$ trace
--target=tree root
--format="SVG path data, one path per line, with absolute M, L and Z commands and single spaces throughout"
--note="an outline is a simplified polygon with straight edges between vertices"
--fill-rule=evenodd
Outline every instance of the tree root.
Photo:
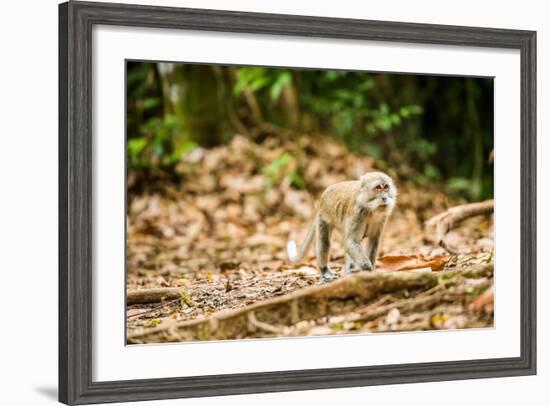
M 254 311 L 250 311 L 248 314 L 248 318 L 249 326 L 256 328 L 263 331 L 277 335 L 285 334 L 284 333 L 284 328 L 283 328 L 276 326 L 263 322 L 258 321 L 255 316 Z
M 376 319 L 394 308 L 407 312 L 430 308 L 435 304 L 454 300 L 453 294 L 443 291 L 444 284 L 456 277 L 474 278 L 489 277 L 493 275 L 493 263 L 488 263 L 438 272 L 412 271 L 360 273 L 343 277 L 333 282 L 301 289 L 282 296 L 253 304 L 244 308 L 222 311 L 205 318 L 181 322 L 169 321 L 155 327 L 134 332 L 128 335 L 128 343 L 179 342 L 177 341 L 235 339 L 263 336 L 283 336 L 292 331 L 299 322 L 316 320 L 326 317 L 341 315 L 355 311 L 360 306 L 378 298 L 376 302 L 371 304 L 358 314 L 351 315 L 346 321 L 366 321 Z M 427 289 L 415 297 L 387 304 L 389 293 L 405 290 Z
M 445 285 L 444 281 L 459 276 L 469 278 L 479 278 L 492 276 L 493 272 L 493 264 L 483 264 L 462 269 L 452 270 L 440 274 L 440 283 L 432 288 L 422 292 L 412 298 L 399 300 L 388 303 L 377 302 L 358 312 L 344 318 L 345 322 L 369 321 L 373 320 L 385 314 L 395 308 L 403 312 L 423 311 L 430 308 L 434 305 L 445 302 L 453 302 L 458 298 L 464 296 L 464 293 L 453 293 L 446 291 Z M 487 287 L 491 285 L 491 281 L 487 280 L 486 284 L 477 287 Z
M 143 289 L 128 291 L 126 301 L 127 305 L 137 304 L 156 303 L 161 302 L 165 300 L 172 300 L 180 298 L 185 295 L 185 289 L 177 288 L 156 288 L 152 289 Z
M 444 212 L 437 215 L 431 218 L 425 222 L 426 230 L 425 228 L 426 237 L 444 248 L 449 252 L 454 253 L 452 249 L 448 247 L 444 240 L 445 235 L 456 225 L 468 218 L 483 214 L 492 213 L 494 209 L 494 200 L 489 200 L 480 202 L 456 206 L 450 208 Z
M 333 282 L 301 289 L 286 295 L 264 301 L 239 309 L 219 312 L 207 318 L 182 322 L 168 322 L 154 328 L 128 334 L 129 343 L 193 340 L 203 340 L 244 338 L 252 332 L 259 330 L 279 336 L 283 331 L 284 326 L 290 326 L 304 320 L 312 320 L 331 315 L 341 314 L 351 311 L 359 305 L 367 302 L 382 294 L 405 289 L 430 288 L 437 284 L 437 274 L 430 272 L 410 272 L 404 271 L 395 273 L 381 272 L 361 273 L 343 277 Z

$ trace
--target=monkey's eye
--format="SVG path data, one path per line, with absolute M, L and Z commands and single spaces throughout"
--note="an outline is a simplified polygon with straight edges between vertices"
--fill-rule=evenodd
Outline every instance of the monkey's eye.
M 377 190 L 382 190 L 382 186 L 379 184 L 374 188 Z
M 389 185 L 385 184 L 384 186 L 384 190 L 387 191 L 389 190 Z

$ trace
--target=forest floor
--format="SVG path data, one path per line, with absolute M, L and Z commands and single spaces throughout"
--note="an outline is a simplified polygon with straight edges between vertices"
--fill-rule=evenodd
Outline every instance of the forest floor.
M 175 174 L 130 172 L 128 178 L 127 253 L 127 290 L 132 291 L 155 288 L 175 288 L 179 295 L 156 302 L 127 304 L 127 342 L 140 343 L 201 339 L 312 335 L 489 327 L 493 326 L 493 271 L 455 272 L 493 262 L 493 215 L 478 216 L 466 220 L 446 233 L 444 249 L 426 234 L 424 224 L 426 220 L 461 202 L 449 199 L 438 186 L 417 181 L 406 167 L 391 169 L 371 158 L 353 154 L 331 138 L 296 136 L 286 133 L 260 134 L 256 143 L 238 135 L 227 145 L 209 149 L 197 148 L 177 165 Z M 238 330 L 216 334 L 185 334 L 185 327 L 210 320 L 236 317 L 248 309 L 277 301 L 296 300 L 296 295 L 319 294 L 314 286 L 321 286 L 313 252 L 297 265 L 287 261 L 285 246 L 289 238 L 301 241 L 314 212 L 315 201 L 324 188 L 336 182 L 357 178 L 362 173 L 375 169 L 385 171 L 395 179 L 399 193 L 398 202 L 382 236 L 376 275 L 368 277 L 371 284 L 379 282 L 378 274 L 409 275 L 434 274 L 423 283 L 400 284 L 374 291 L 370 295 L 344 298 L 352 305 L 325 307 L 323 311 L 285 321 L 276 318 L 269 323 L 256 320 L 254 313 L 248 314 L 248 324 Z M 331 252 L 331 267 L 339 278 L 325 285 L 342 286 L 343 249 L 336 233 Z

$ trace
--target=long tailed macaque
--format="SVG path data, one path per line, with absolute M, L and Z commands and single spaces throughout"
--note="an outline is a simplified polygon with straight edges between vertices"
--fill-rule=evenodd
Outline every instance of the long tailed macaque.
M 341 232 L 346 255 L 344 273 L 361 270 L 366 271 L 374 270 L 380 237 L 386 222 L 396 203 L 397 192 L 393 180 L 383 172 L 370 172 L 363 175 L 359 180 L 342 182 L 330 186 L 323 192 L 320 198 L 317 212 L 308 230 L 304 241 L 299 250 L 295 241 L 290 240 L 287 245 L 288 258 L 294 263 L 302 259 L 315 237 L 316 245 L 316 257 L 322 280 L 328 281 L 335 278 L 328 265 L 331 231 L 335 228 Z M 367 242 L 365 251 L 361 245 L 361 241 L 366 238 Z

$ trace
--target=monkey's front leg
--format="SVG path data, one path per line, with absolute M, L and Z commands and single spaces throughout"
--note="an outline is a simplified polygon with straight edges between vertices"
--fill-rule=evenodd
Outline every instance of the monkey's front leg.
M 319 218 L 317 221 L 317 228 L 316 255 L 318 267 L 321 273 L 321 279 L 324 281 L 331 281 L 334 277 L 328 265 L 329 252 L 330 248 L 330 228 L 328 223 Z
M 365 254 L 361 245 L 361 241 L 364 234 L 364 226 L 362 218 L 355 216 L 355 218 L 351 218 L 344 230 L 344 246 L 346 253 L 359 268 L 360 270 L 367 271 L 372 271 L 373 267 L 369 257 Z
M 375 267 L 378 254 L 379 243 L 381 235 L 383 231 L 385 224 L 385 218 L 382 221 L 370 228 L 367 237 L 366 252 L 374 268 Z
M 342 274 L 350 274 L 354 272 L 358 271 L 358 269 L 352 259 L 348 254 L 345 254 L 345 264 L 342 272 L 344 273 Z
M 380 234 L 376 234 L 376 235 L 369 236 L 367 239 L 367 245 L 366 249 L 367 255 L 369 258 L 374 269 L 376 262 L 379 243 L 379 240 Z
M 352 259 L 359 267 L 363 271 L 372 271 L 373 267 L 371 262 L 369 258 L 364 254 L 363 250 L 359 241 L 354 239 L 348 239 L 345 244 L 347 253 Z

